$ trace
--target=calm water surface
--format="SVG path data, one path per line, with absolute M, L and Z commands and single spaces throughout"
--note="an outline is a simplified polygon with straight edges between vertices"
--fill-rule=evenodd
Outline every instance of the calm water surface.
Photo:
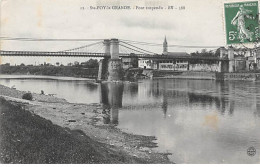
M 0 79 L 0 84 L 5 85 L 10 87 L 14 85 L 19 90 L 24 90 L 39 93 L 43 89 L 46 94 L 56 94 L 57 97 L 65 98 L 68 102 L 85 103 L 102 103 L 107 112 L 108 117 L 104 117 L 103 122 L 106 124 L 116 124 L 116 126 L 126 132 L 144 135 L 156 135 L 158 146 L 155 150 L 172 153 L 168 158 L 177 163 L 260 163 L 260 82 L 219 82 L 204 80 L 181 80 L 171 79 L 149 80 L 142 80 L 137 83 L 111 84 L 113 83 L 101 84 L 89 83 L 86 81 L 68 81 L 29 79 Z M 252 146 L 257 150 L 255 156 L 247 156 L 247 149 Z

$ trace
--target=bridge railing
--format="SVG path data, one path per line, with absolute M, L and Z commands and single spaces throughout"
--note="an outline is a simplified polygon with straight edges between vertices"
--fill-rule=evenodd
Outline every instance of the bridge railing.
M 40 52 L 34 51 L 5 51 L 1 50 L 0 53 L 1 56 L 41 56 L 46 57 L 50 56 L 59 57 L 102 57 L 100 58 L 106 57 L 110 57 L 110 54 L 100 53 L 78 52 L 46 52 L 38 51 Z M 178 59 L 183 60 L 203 60 L 222 61 L 226 61 L 229 59 L 226 57 L 221 58 L 219 57 L 205 57 L 185 56 L 171 56 L 155 54 L 132 54 L 134 53 L 128 54 L 124 54 L 120 53 L 119 56 L 119 57 L 134 58 L 153 59 L 168 60 Z
M 103 53 L 96 53 L 80 52 L 45 52 L 25 51 L 0 51 L 0 55 L 3 56 L 53 56 L 60 57 L 58 56 L 65 57 L 70 57 L 68 56 L 77 57 L 103 57 L 108 56 Z

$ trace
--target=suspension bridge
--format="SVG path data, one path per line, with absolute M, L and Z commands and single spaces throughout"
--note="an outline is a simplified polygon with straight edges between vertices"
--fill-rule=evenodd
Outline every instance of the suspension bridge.
M 144 42 L 140 42 L 125 40 L 113 39 L 95 40 L 85 39 L 88 41 L 95 41 L 89 44 L 74 48 L 60 51 L 53 52 L 43 51 L 15 51 L 1 50 L 0 52 L 1 56 L 21 56 L 28 57 L 26 56 L 39 57 L 87 57 L 102 58 L 99 63 L 99 67 L 98 80 L 122 80 L 122 58 L 130 58 L 147 59 L 154 60 L 158 65 L 159 61 L 157 60 L 185 60 L 188 62 L 194 60 L 205 60 L 214 62 L 218 64 L 219 68 L 219 72 L 227 71 L 232 72 L 234 71 L 234 48 L 230 47 L 226 54 L 224 48 L 220 49 L 220 55 L 215 57 L 201 57 L 192 56 L 188 54 L 183 55 L 178 53 L 173 56 L 173 55 L 168 54 L 169 52 L 159 54 L 140 47 L 135 45 L 159 46 L 156 44 Z M 31 41 L 35 41 L 36 39 L 24 38 L 9 38 L 1 37 L 1 40 L 10 40 Z M 37 39 L 39 41 L 59 41 L 62 39 Z M 67 41 L 75 41 L 71 39 L 67 39 Z M 190 45 L 185 47 L 191 47 Z M 203 48 L 207 48 L 205 45 Z
M 65 50 L 52 52 L 46 51 L 16 51 L 4 50 L 0 50 L 0 56 L 8 56 L 41 57 L 82 57 L 105 58 L 111 58 L 110 47 L 110 42 L 108 42 L 112 40 L 104 39 L 106 40 L 95 41 L 92 43 L 78 47 L 73 48 Z M 166 55 L 168 54 L 157 53 L 144 49 L 136 45 L 138 44 L 152 46 L 157 46 L 162 44 L 155 44 L 144 42 L 135 42 L 127 40 L 118 40 L 118 46 L 119 52 L 116 54 L 121 58 L 134 58 L 149 59 L 172 60 L 202 60 L 223 61 L 227 61 L 227 57 L 197 57 L 188 55 L 174 56 Z M 19 38 L 19 40 L 24 41 L 34 41 L 34 39 L 24 38 Z M 44 40 L 52 41 L 56 41 L 55 39 L 51 39 L 39 40 L 37 41 L 46 41 Z M 17 40 L 17 38 L 12 39 L 8 38 L 2 38 L 5 40 Z M 73 40 L 66 39 L 70 41 L 75 41 Z

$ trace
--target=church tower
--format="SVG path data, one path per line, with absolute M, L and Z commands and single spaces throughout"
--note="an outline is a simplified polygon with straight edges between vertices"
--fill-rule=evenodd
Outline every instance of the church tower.
M 163 43 L 163 54 L 167 54 L 168 52 L 168 46 L 166 38 L 166 35 Z

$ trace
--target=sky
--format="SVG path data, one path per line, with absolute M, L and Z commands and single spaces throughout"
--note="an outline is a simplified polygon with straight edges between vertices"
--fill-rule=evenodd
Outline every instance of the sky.
M 166 36 L 169 45 L 202 46 L 225 46 L 225 33 L 223 13 L 224 2 L 231 2 L 234 0 L 136 0 L 43 0 L 1 0 L 1 23 L 0 36 L 4 37 L 58 39 L 107 39 L 114 38 L 162 44 L 165 36 Z M 18 50 L 41 51 L 59 51 L 82 46 L 94 42 L 59 41 L 52 42 L 50 41 L 43 41 L 39 42 L 33 41 L 11 41 L 1 40 L 0 45 L 2 50 Z M 18 64 L 22 63 L 29 64 L 39 64 L 45 62 L 53 63 L 58 62 L 65 64 L 76 61 L 82 62 L 88 60 L 88 58 L 56 58 L 52 57 L 48 58 L 22 57 L 23 58 L 13 57 L 2 57 L 0 63 L 5 64 L 5 63 Z M 132 10 L 99 10 L 89 9 L 98 6 L 130 6 Z M 184 51 L 189 53 L 200 49 L 169 47 L 169 51 L 173 52 L 178 51 Z M 151 47 L 139 46 L 157 53 L 162 53 L 162 46 Z M 160 6 L 166 9 L 160 10 L 136 9 L 136 6 L 141 7 L 149 7 Z M 177 9 L 171 10 L 167 10 L 168 6 L 180 7 L 182 10 Z

